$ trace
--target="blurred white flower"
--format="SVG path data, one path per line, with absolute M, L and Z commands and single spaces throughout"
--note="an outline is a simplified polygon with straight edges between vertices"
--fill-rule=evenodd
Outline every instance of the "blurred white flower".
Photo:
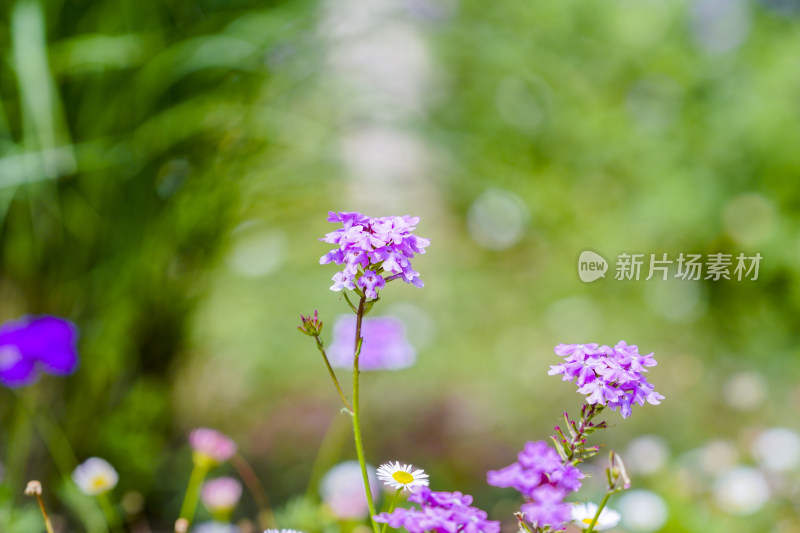
M 367 504 L 360 465 L 357 461 L 346 461 L 335 466 L 325 474 L 320 484 L 320 493 L 323 501 L 337 518 L 358 520 L 366 517 L 370 512 Z M 380 490 L 380 486 L 373 467 L 368 463 L 367 467 L 373 499 L 378 497 Z
M 732 467 L 739 460 L 739 452 L 733 442 L 720 439 L 711 441 L 704 446 L 700 451 L 701 469 L 707 473 L 713 475 L 718 474 Z
M 762 472 L 755 468 L 739 466 L 722 473 L 717 479 L 714 486 L 714 497 L 721 509 L 731 514 L 740 515 L 752 514 L 757 511 L 769 500 L 770 490 L 766 479 Z
M 477 198 L 470 208 L 467 215 L 467 223 L 470 234 L 475 242 L 482 247 L 493 250 L 501 250 L 509 248 L 518 242 L 522 238 L 530 217 L 528 208 L 524 201 L 515 193 L 501 189 L 490 189 Z
M 240 533 L 241 531 L 237 526 L 222 522 L 209 521 L 198 524 L 192 528 L 192 533 Z
M 732 375 L 726 382 L 723 387 L 723 397 L 726 403 L 731 407 L 740 411 L 751 411 L 759 407 L 765 400 L 767 385 L 766 381 L 763 376 L 755 372 L 747 371 Z
M 631 441 L 626 450 L 624 455 L 627 467 L 632 472 L 643 474 L 652 474 L 662 469 L 669 458 L 670 453 L 669 448 L 666 442 L 663 438 L 656 435 L 645 435 Z
M 631 531 L 639 533 L 645 533 L 661 529 L 667 520 L 668 510 L 664 500 L 658 495 L 650 491 L 638 489 L 627 492 L 621 496 L 617 505 L 622 516 L 622 525 Z
M 115 469 L 106 461 L 100 458 L 94 457 L 88 459 L 76 468 L 71 476 L 82 492 L 89 495 L 98 495 L 109 491 L 117 485 L 118 481 L 118 475 Z
M 782 427 L 774 427 L 760 433 L 753 443 L 751 449 L 752 454 L 762 467 L 768 470 L 780 472 L 796 469 L 800 463 L 800 435 L 791 429 Z

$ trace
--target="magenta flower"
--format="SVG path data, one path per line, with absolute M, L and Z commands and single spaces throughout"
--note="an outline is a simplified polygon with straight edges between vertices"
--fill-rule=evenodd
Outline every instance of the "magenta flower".
M 206 428 L 197 428 L 192 431 L 189 436 L 189 442 L 194 451 L 194 457 L 195 463 L 210 467 L 228 460 L 236 453 L 237 447 L 235 443 L 229 438 L 223 434 L 215 430 Z
M 374 517 L 375 522 L 386 523 L 393 528 L 404 528 L 410 533 L 423 533 L 427 532 L 442 533 L 500 533 L 500 523 L 488 520 L 487 513 L 471 505 L 473 497 L 457 492 L 434 492 L 424 486 L 418 488 L 409 496 L 408 501 L 419 505 L 420 509 L 411 509 L 399 508 L 390 513 L 382 513 Z
M 33 384 L 42 372 L 54 375 L 67 375 L 73 373 L 78 364 L 77 344 L 78 332 L 76 326 L 71 322 L 55 316 L 43 316 L 37 317 L 27 316 L 20 319 L 4 323 L 0 328 L 0 383 L 10 387 L 18 387 Z
M 237 479 L 227 476 L 223 476 L 208 481 L 204 483 L 201 491 L 201 499 L 204 505 L 211 513 L 215 515 L 219 513 L 224 514 L 229 513 L 237 506 L 242 494 L 242 485 Z
M 492 486 L 513 488 L 522 494 L 526 501 L 521 508 L 527 520 L 537 527 L 549 526 L 558 529 L 570 519 L 570 506 L 563 501 L 568 492 L 578 490 L 581 486 L 581 480 L 584 476 L 576 466 L 563 463 L 558 453 L 544 441 L 527 442 L 524 448 L 518 455 L 518 461 L 502 469 L 487 472 L 487 482 Z
M 654 387 L 648 382 L 643 373 L 648 371 L 646 367 L 657 366 L 652 354 L 642 355 L 638 353 L 638 347 L 621 341 L 613 347 L 590 344 L 558 345 L 555 349 L 556 354 L 565 358 L 563 363 L 551 366 L 550 375 L 563 374 L 563 381 L 576 380 L 579 393 L 586 395 L 586 404 L 595 404 L 606 405 L 613 410 L 619 410 L 624 419 L 630 416 L 633 403 L 642 405 L 646 402 L 658 405 L 664 396 L 654 391 Z
M 423 254 L 430 241 L 412 233 L 419 221 L 419 217 L 403 216 L 395 216 L 374 218 L 355 212 L 329 212 L 328 222 L 341 222 L 342 228 L 328 234 L 321 240 L 339 246 L 320 259 L 321 264 L 334 263 L 345 267 L 334 275 L 331 290 L 340 291 L 344 289 L 355 290 L 357 286 L 361 288 L 366 296 L 373 299 L 377 298 L 377 291 L 385 286 L 386 281 L 399 279 L 419 287 L 423 286 L 419 273 L 412 268 L 410 261 L 416 254 Z
M 359 361 L 360 370 L 395 370 L 411 366 L 416 361 L 416 351 L 409 343 L 406 337 L 404 324 L 398 319 L 388 316 L 363 319 L 361 332 L 363 339 Z M 353 364 L 354 341 L 355 337 L 356 317 L 352 315 L 341 315 L 333 326 L 333 340 L 327 352 L 331 366 L 339 368 L 350 368 Z

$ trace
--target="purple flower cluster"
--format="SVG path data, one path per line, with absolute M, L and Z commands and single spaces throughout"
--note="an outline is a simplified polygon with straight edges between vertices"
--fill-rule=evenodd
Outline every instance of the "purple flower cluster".
M 420 487 L 409 496 L 408 500 L 419 505 L 421 509 L 411 509 L 399 508 L 390 513 L 382 513 L 374 517 L 375 521 L 381 523 L 386 523 L 393 528 L 404 528 L 410 533 L 500 533 L 500 522 L 487 520 L 487 513 L 471 505 L 473 497 L 457 492 L 433 492 L 427 487 Z
M 73 372 L 78 364 L 77 344 L 78 330 L 72 322 L 53 316 L 42 316 L 38 317 L 26 317 L 4 323 L 0 328 L 0 383 L 10 387 L 16 387 L 30 385 L 38 379 L 40 371 L 55 375 L 67 375 Z
M 563 374 L 563 381 L 577 380 L 578 392 L 587 396 L 586 403 L 606 405 L 613 410 L 619 409 L 624 419 L 630 416 L 633 403 L 641 405 L 646 401 L 652 404 L 658 404 L 665 397 L 654 391 L 652 386 L 643 375 L 647 368 L 657 364 L 652 354 L 640 355 L 637 346 L 621 341 L 612 348 L 608 346 L 596 344 L 559 344 L 555 349 L 556 354 L 565 358 L 563 363 L 551 366 L 549 375 Z
M 417 254 L 423 254 L 430 241 L 412 233 L 419 221 L 419 217 L 403 216 L 396 216 L 372 218 L 357 212 L 330 212 L 327 221 L 332 222 L 341 222 L 344 227 L 328 234 L 320 240 L 340 246 L 320 258 L 320 264 L 332 263 L 345 265 L 343 271 L 334 274 L 331 290 L 338 291 L 345 289 L 354 290 L 358 287 L 368 298 L 377 299 L 377 291 L 385 286 L 387 281 L 399 279 L 418 287 L 424 286 L 418 274 L 411 266 L 410 260 Z M 381 276 L 384 272 L 388 273 L 388 277 Z
M 585 476 L 574 466 L 563 463 L 558 453 L 544 441 L 527 442 L 518 456 L 518 461 L 502 469 L 487 472 L 487 482 L 492 486 L 514 488 L 526 498 L 526 502 L 521 508 L 525 519 L 536 527 L 541 528 L 548 526 L 558 529 L 571 519 L 571 506 L 563 501 L 568 492 L 578 490 L 581 486 L 581 479 Z

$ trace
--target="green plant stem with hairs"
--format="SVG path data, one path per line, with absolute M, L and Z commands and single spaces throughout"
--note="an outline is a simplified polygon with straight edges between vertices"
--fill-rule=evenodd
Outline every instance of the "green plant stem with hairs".
M 314 336 L 317 347 L 321 354 L 325 363 L 327 369 L 347 411 L 352 414 L 353 410 L 346 398 L 333 369 L 331 366 L 325 350 L 324 345 L 318 334 Z
M 361 329 L 363 317 L 365 313 L 366 296 L 362 294 L 356 312 L 356 323 L 354 357 L 353 366 L 353 400 L 352 419 L 356 451 L 361 468 L 367 501 L 370 513 L 370 520 L 374 533 L 380 533 L 378 525 L 373 518 L 376 514 L 375 508 L 371 492 L 365 457 L 360 425 L 359 394 L 359 358 L 363 341 L 361 334 Z

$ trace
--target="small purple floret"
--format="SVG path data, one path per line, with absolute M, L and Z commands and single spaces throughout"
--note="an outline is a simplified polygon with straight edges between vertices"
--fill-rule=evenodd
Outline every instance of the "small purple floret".
M 10 387 L 28 386 L 37 380 L 41 371 L 54 375 L 69 375 L 77 368 L 78 362 L 77 344 L 78 330 L 72 322 L 55 316 L 43 316 L 37 317 L 27 316 L 20 319 L 4 323 L 0 328 L 0 383 Z
M 654 387 L 647 380 L 643 374 L 648 367 L 657 366 L 652 354 L 640 355 L 636 345 L 629 345 L 624 341 L 620 341 L 613 348 L 596 344 L 561 344 L 555 347 L 555 354 L 566 358 L 563 363 L 551 366 L 550 375 L 562 374 L 564 381 L 576 380 L 579 393 L 585 395 L 587 403 L 606 405 L 613 410 L 619 410 L 624 419 L 630 416 L 633 403 L 643 405 L 645 401 L 652 404 L 659 404 L 664 396 L 654 391 Z
M 334 283 L 330 289 L 335 291 L 361 289 L 368 298 L 374 299 L 378 297 L 377 291 L 385 286 L 386 281 L 398 279 L 418 287 L 423 286 L 419 273 L 412 268 L 410 261 L 416 254 L 424 254 L 430 240 L 412 234 L 420 218 L 408 216 L 371 217 L 355 212 L 329 212 L 328 222 L 341 223 L 343 227 L 327 234 L 322 241 L 339 246 L 320 258 L 320 264 L 334 263 L 345 267 L 333 276 Z

